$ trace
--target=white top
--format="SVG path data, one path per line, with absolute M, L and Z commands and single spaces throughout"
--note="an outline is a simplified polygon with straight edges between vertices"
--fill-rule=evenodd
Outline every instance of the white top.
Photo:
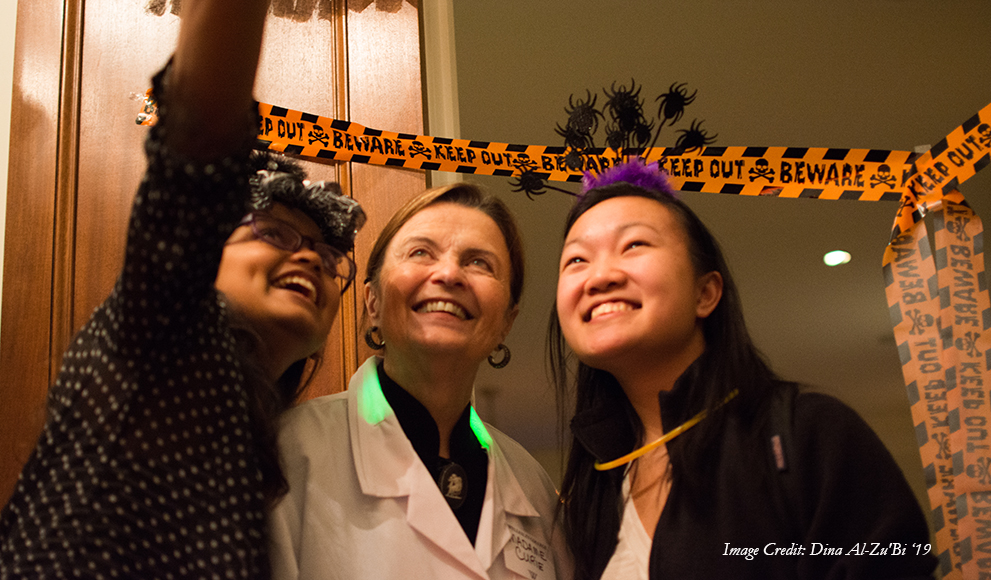
M 602 575 L 600 580 L 648 580 L 650 551 L 652 542 L 636 510 L 634 502 L 630 496 L 630 476 L 628 470 L 623 482 L 624 511 L 617 546 Z
M 489 455 L 487 486 L 475 545 L 470 542 L 430 474 L 417 455 L 380 389 L 375 356 L 371 358 L 353 375 L 347 392 L 314 399 L 285 413 L 279 437 L 280 452 L 290 491 L 276 506 L 270 517 L 271 555 L 274 580 L 305 578 L 361 580 L 406 578 L 541 579 L 570 578 L 572 569 L 560 528 L 552 526 L 558 496 L 546 472 L 519 444 L 481 421 L 472 409 L 471 428 Z

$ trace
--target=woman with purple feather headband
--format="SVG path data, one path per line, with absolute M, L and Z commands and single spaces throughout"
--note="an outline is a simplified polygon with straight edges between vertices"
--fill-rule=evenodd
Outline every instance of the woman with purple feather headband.
M 678 198 L 657 166 L 635 158 L 597 175 L 585 174 L 583 191 L 567 217 L 555 311 L 549 331 L 549 352 L 560 401 L 574 401 L 571 448 L 562 488 L 561 514 L 579 579 L 694 578 L 928 578 L 937 560 L 909 546 L 929 544 L 928 527 L 917 502 L 897 465 L 874 433 L 853 410 L 832 397 L 803 391 L 778 377 L 764 361 L 747 332 L 737 291 L 717 241 L 690 208 Z M 857 546 L 885 548 L 884 554 L 864 558 Z M 569 365 L 571 353 L 578 359 L 577 370 Z

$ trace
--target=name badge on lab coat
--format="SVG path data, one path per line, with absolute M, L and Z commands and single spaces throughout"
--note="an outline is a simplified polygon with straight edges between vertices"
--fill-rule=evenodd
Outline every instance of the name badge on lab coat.
M 553 555 L 548 544 L 535 538 L 530 534 L 512 525 L 507 525 L 512 535 L 503 552 L 506 567 L 511 571 L 530 580 L 542 580 L 555 578 Z

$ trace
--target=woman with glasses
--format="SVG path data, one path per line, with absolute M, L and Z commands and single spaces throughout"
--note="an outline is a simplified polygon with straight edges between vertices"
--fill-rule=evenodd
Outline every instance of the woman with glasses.
M 368 329 L 365 341 L 380 353 L 358 368 L 346 393 L 317 398 L 286 413 L 278 439 L 291 491 L 278 503 L 271 518 L 273 576 L 280 579 L 427 578 L 570 578 L 570 561 L 553 517 L 558 495 L 543 469 L 521 446 L 480 420 L 470 404 L 476 374 L 484 361 L 499 369 L 511 360 L 504 341 L 518 313 L 524 274 L 522 245 L 515 222 L 503 202 L 466 183 L 427 191 L 406 203 L 383 229 L 370 253 L 364 290 Z
M 353 265 L 345 255 L 363 218 L 362 211 L 333 185 L 304 186 L 301 172 L 249 156 L 256 116 L 252 90 L 268 2 L 264 0 L 185 0 L 174 60 L 153 82 L 160 118 L 147 139 L 148 169 L 133 201 L 123 269 L 112 292 L 73 341 L 49 395 L 45 429 L 0 519 L 0 578 L 265 578 L 269 573 L 265 534 L 265 508 L 286 489 L 274 442 L 274 418 L 295 399 L 305 359 L 320 351 L 338 308 L 340 294 L 353 277 Z M 250 197 L 251 216 L 243 218 Z
M 295 400 L 307 357 L 300 357 L 297 343 L 304 342 L 307 353 L 318 357 L 338 309 L 340 297 L 354 279 L 356 266 L 346 253 L 352 249 L 354 233 L 365 217 L 356 202 L 342 195 L 336 183 L 323 182 L 305 184 L 303 173 L 287 159 L 256 155 L 256 163 L 266 163 L 250 180 L 253 191 L 249 206 L 253 211 L 243 218 L 225 245 L 215 285 L 228 301 L 234 303 L 237 314 L 250 320 L 250 329 L 259 337 L 265 337 L 263 349 L 255 350 L 254 359 L 280 368 L 288 363 L 287 370 L 276 376 L 288 404 Z

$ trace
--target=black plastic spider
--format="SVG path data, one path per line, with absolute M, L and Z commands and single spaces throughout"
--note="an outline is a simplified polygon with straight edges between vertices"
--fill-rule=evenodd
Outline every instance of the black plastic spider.
M 577 105 L 573 101 L 573 95 L 569 95 L 569 107 L 565 109 L 568 116 L 567 129 L 583 134 L 590 135 L 596 132 L 598 128 L 598 118 L 602 118 L 604 114 L 595 108 L 597 99 L 597 95 L 591 95 L 590 91 L 586 90 L 587 95 L 585 100 L 578 100 Z
M 564 143 L 567 148 L 578 150 L 583 150 L 590 146 L 592 139 L 591 135 L 578 132 L 570 129 L 570 125 L 562 129 L 559 124 L 554 131 L 564 139 Z
M 583 160 L 584 156 L 584 150 L 570 148 L 564 157 L 564 162 L 567 167 L 572 170 L 579 171 L 583 169 L 584 164 Z
M 618 124 L 609 124 L 606 128 L 606 146 L 613 149 L 621 156 L 624 154 L 623 150 L 631 146 L 644 147 L 650 139 L 653 132 L 654 122 L 643 119 L 636 122 L 634 126 L 628 130 L 624 130 L 622 126 Z
M 584 154 L 589 151 L 595 149 L 594 136 L 591 134 L 582 134 L 575 132 L 570 132 L 572 133 L 562 134 L 565 146 L 570 149 L 577 150 L 580 154 Z
M 532 196 L 546 194 L 546 189 L 550 189 L 570 195 L 575 196 L 576 194 L 567 190 L 547 185 L 542 178 L 538 177 L 535 172 L 530 169 L 519 168 L 520 172 L 515 181 L 511 181 L 509 185 L 514 186 L 513 192 L 524 192 L 529 199 L 533 200 Z
M 544 180 L 536 176 L 533 171 L 525 170 L 519 174 L 515 180 L 510 182 L 514 192 L 524 192 L 531 201 L 534 195 L 541 195 L 546 193 Z
M 558 124 L 555 131 L 564 138 L 566 146 L 582 151 L 586 149 L 594 147 L 592 134 L 598 130 L 598 118 L 604 115 L 594 107 L 598 96 L 592 96 L 588 90 L 586 100 L 578 100 L 577 105 L 574 101 L 573 95 L 569 96 L 569 107 L 565 109 L 569 116 L 566 126 L 563 128 Z
M 612 119 L 617 125 L 617 129 L 627 134 L 633 133 L 639 124 L 645 124 L 645 120 L 643 113 L 643 104 L 639 96 L 640 88 L 635 85 L 635 81 L 631 80 L 631 86 L 629 90 L 623 84 L 617 89 L 614 81 L 609 90 L 603 90 L 608 99 L 605 107 L 609 112 Z
M 653 120 L 646 123 L 641 122 L 636 125 L 632 133 L 633 137 L 633 142 L 639 147 L 643 147 L 650 139 L 654 126 Z
M 680 120 L 684 112 L 684 108 L 695 100 L 697 94 L 697 90 L 690 95 L 687 94 L 686 83 L 673 83 L 668 92 L 659 96 L 655 101 L 661 101 L 659 108 L 658 116 L 663 119 L 661 126 L 666 122 L 673 126 L 676 122 Z
M 622 156 L 622 149 L 628 145 L 628 134 L 615 125 L 610 124 L 606 128 L 606 135 L 605 142 L 607 147 L 612 149 L 616 152 L 618 156 Z
M 689 128 L 678 131 L 681 135 L 677 140 L 675 144 L 675 149 L 680 153 L 702 148 L 715 142 L 716 135 L 709 136 L 701 127 L 704 121 L 696 119 L 692 123 Z

